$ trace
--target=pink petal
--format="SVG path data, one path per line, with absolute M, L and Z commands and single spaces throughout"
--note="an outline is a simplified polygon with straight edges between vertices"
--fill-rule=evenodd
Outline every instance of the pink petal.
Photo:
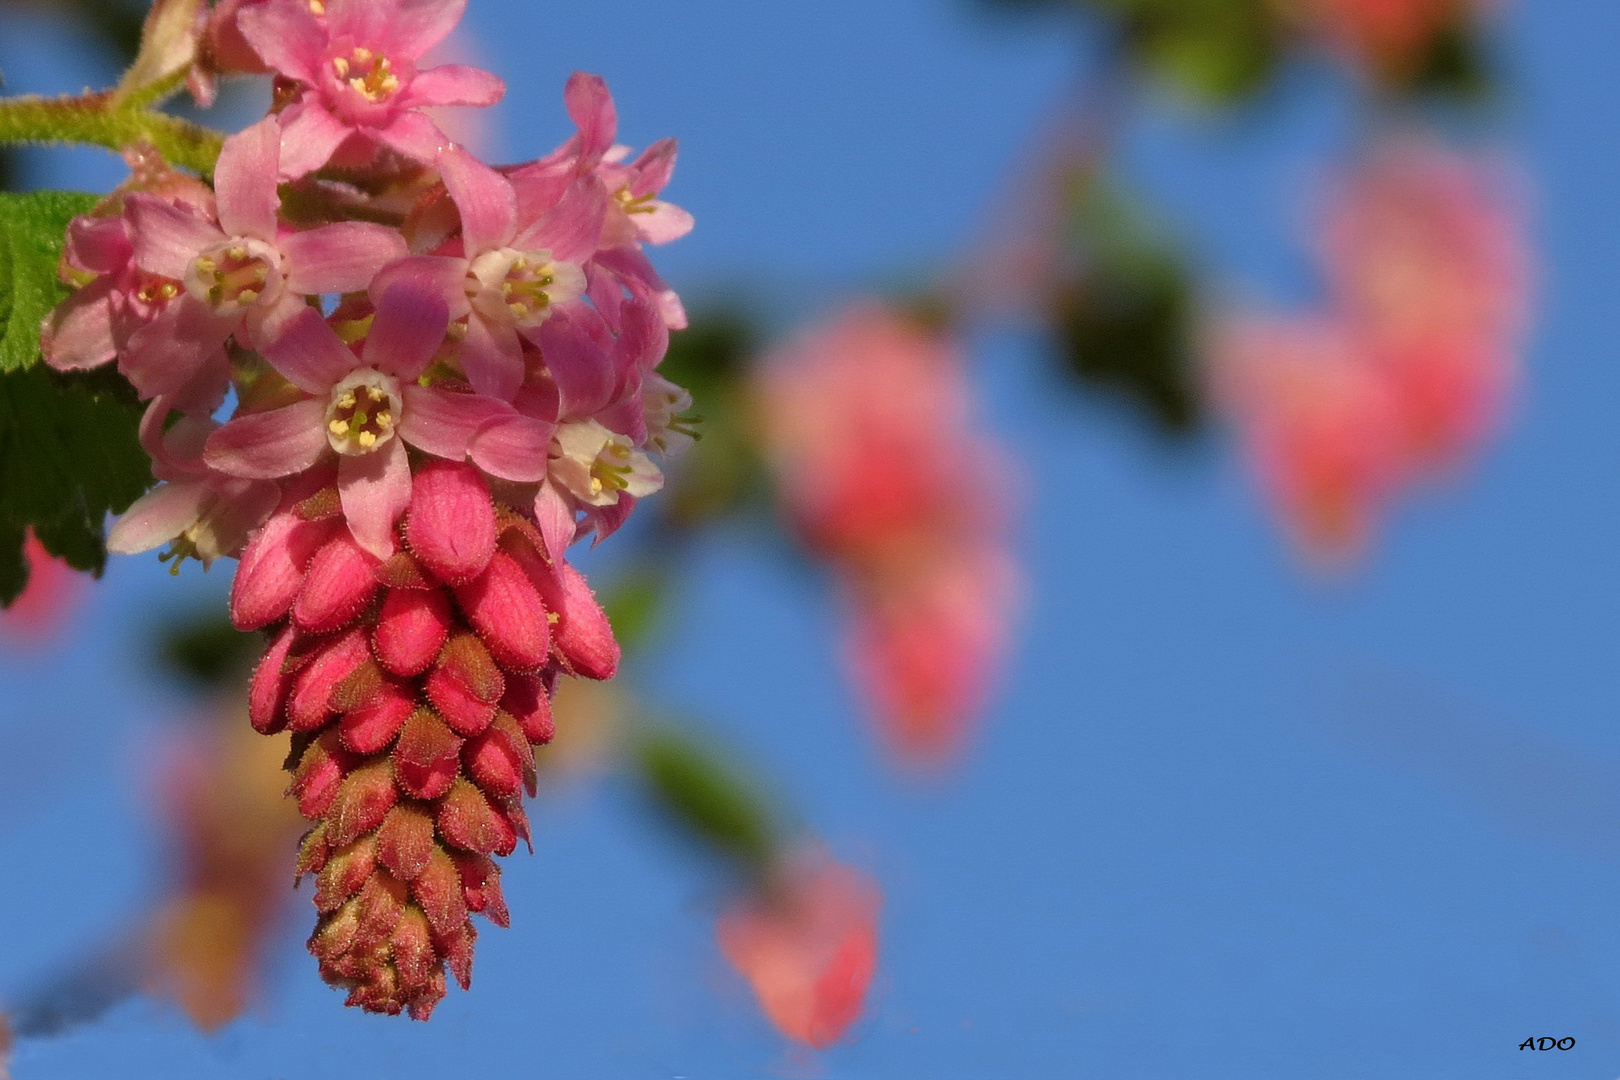
M 635 177 L 629 186 L 632 194 L 638 198 L 660 192 L 668 183 L 672 175 L 678 155 L 678 142 L 672 138 L 667 138 L 647 147 L 632 167 Z
M 256 350 L 263 352 L 271 347 L 291 322 L 309 308 L 303 297 L 284 289 L 275 301 L 268 305 L 256 305 L 248 309 L 246 320 L 248 343 Z
M 100 218 L 81 216 L 70 222 L 66 251 L 70 265 L 89 273 L 101 274 L 114 273 L 123 270 L 133 257 L 133 246 L 126 221 L 123 217 Z
M 377 313 L 364 348 L 365 361 L 371 366 L 405 380 L 415 380 L 426 370 L 444 342 L 449 322 L 448 306 L 442 296 L 432 289 L 431 283 L 404 278 L 392 284 L 376 301 Z
M 290 321 L 264 351 L 265 359 L 298 388 L 317 396 L 326 394 L 334 384 L 360 366 L 359 359 L 331 328 L 317 309 L 303 306 L 302 311 Z
M 525 416 L 509 416 L 492 421 L 481 430 L 471 442 L 469 450 L 473 461 L 486 472 L 498 478 L 521 483 L 537 482 L 546 478 L 553 427 Z
M 476 392 L 504 401 L 510 401 L 521 386 L 525 375 L 522 348 L 518 336 L 510 326 L 493 323 L 475 311 L 467 322 L 467 334 L 462 346 L 462 367 Z
M 318 83 L 318 71 L 328 39 L 328 33 L 315 18 L 306 3 L 276 2 L 244 6 L 237 16 L 237 28 L 263 62 L 281 74 L 310 85 Z
M 440 155 L 438 163 L 446 187 L 460 213 L 465 252 L 469 261 L 486 252 L 506 247 L 513 238 L 517 223 L 517 205 L 515 191 L 507 179 L 474 158 L 460 147 L 454 147 Z
M 670 203 L 660 202 L 654 204 L 654 211 L 649 214 L 637 214 L 634 220 L 645 242 L 655 245 L 662 245 L 681 238 L 690 233 L 695 226 L 695 220 L 689 212 Z
M 561 396 L 561 415 L 571 417 L 590 416 L 608 404 L 618 383 L 611 359 L 601 346 L 583 329 L 578 320 L 560 313 L 541 325 L 538 336 L 547 368 L 551 373 Z
M 75 292 L 52 312 L 44 328 L 41 350 L 48 363 L 59 370 L 80 370 L 96 367 L 111 361 L 118 353 L 113 333 L 113 279 L 104 277 Z
M 383 266 L 409 255 L 404 238 L 397 230 L 368 222 L 342 222 L 284 236 L 279 245 L 284 258 L 287 288 L 295 293 L 309 295 L 360 292 L 366 289 Z
M 402 281 L 425 283 L 442 296 L 449 306 L 449 317 L 455 321 L 466 316 L 470 309 L 465 288 L 469 269 L 467 259 L 438 256 L 413 256 L 390 264 L 379 273 L 370 286 L 370 293 L 377 298 Z
M 399 103 L 404 107 L 460 106 L 485 107 L 494 105 L 504 97 L 506 90 L 505 82 L 492 73 L 479 68 L 462 65 L 444 65 L 418 73 Z
M 390 558 L 395 552 L 394 525 L 411 502 L 412 482 L 407 453 L 401 440 L 396 438 L 377 452 L 356 456 L 342 456 L 339 463 L 339 490 L 346 518 L 355 540 L 378 559 Z
M 462 19 L 466 6 L 466 0 L 412 0 L 398 5 L 387 21 L 390 43 L 393 49 L 414 59 L 420 58 L 446 38 Z
M 536 520 L 548 549 L 547 554 L 554 563 L 562 563 L 567 547 L 574 542 L 577 529 L 575 513 L 567 499 L 550 481 L 541 484 L 536 496 L 535 507 Z
M 434 456 L 460 462 L 466 457 L 469 444 L 480 428 L 498 416 L 512 414 L 511 406 L 484 396 L 422 387 L 412 384 L 403 388 L 404 408 L 398 431 L 402 438 L 412 445 Z
M 557 206 L 538 220 L 514 241 L 513 246 L 521 250 L 549 250 L 555 260 L 583 264 L 598 249 L 609 204 L 608 192 L 599 179 L 592 175 L 579 178 L 570 186 Z
M 282 135 L 278 120 L 273 115 L 225 140 L 215 172 L 218 213 L 221 228 L 231 237 L 250 237 L 274 245 L 277 237 L 277 216 L 281 203 L 277 193 Z
M 437 159 L 437 155 L 454 144 L 423 112 L 401 111 L 385 127 L 374 130 L 373 134 L 385 144 L 407 157 L 423 162 L 431 163 Z
M 281 179 L 297 179 L 325 165 L 354 131 L 313 99 L 306 99 L 291 106 L 282 113 Z
M 313 466 L 329 448 L 324 423 L 326 402 L 312 399 L 268 412 L 240 417 L 225 424 L 208 439 L 204 458 L 209 465 L 223 472 L 249 479 L 273 479 L 301 472 Z
M 407 6 L 406 0 L 328 0 L 326 7 L 326 27 L 331 38 L 352 37 L 357 45 L 368 46 L 377 51 L 395 43 L 390 28 Z M 465 0 L 455 0 L 464 7 Z
M 203 251 L 222 243 L 228 239 L 220 229 L 154 196 L 135 194 L 128 198 L 125 208 L 131 223 L 137 265 L 152 274 L 177 280 L 184 279 L 192 261 Z
M 119 369 L 136 388 L 143 399 L 173 394 L 188 386 L 207 365 L 219 355 L 227 339 L 241 321 L 237 315 L 222 316 L 187 296 L 172 304 L 157 320 L 135 332 L 120 357 Z
M 617 133 L 617 114 L 612 98 L 604 80 L 598 76 L 577 71 L 570 77 L 565 90 L 565 101 L 568 113 L 578 128 L 580 143 L 579 152 L 583 166 L 592 167 L 613 147 Z
M 517 195 L 520 221 L 533 221 L 555 208 L 574 180 L 574 173 L 571 168 L 554 164 L 533 163 L 510 170 L 506 175 Z
M 108 537 L 106 549 L 117 554 L 136 554 L 151 550 L 174 539 L 198 520 L 205 504 L 212 494 L 208 485 L 200 480 L 163 483 L 136 501 L 115 523 Z

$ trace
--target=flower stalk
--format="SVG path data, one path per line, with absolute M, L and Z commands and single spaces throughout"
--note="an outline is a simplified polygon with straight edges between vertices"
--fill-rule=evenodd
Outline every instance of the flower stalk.
M 117 152 L 143 143 L 152 145 L 171 163 L 203 175 L 211 175 L 225 138 L 223 133 L 186 120 L 146 108 L 115 104 L 114 94 L 101 92 L 51 98 L 32 95 L 0 99 L 0 144 L 75 144 L 100 146 Z

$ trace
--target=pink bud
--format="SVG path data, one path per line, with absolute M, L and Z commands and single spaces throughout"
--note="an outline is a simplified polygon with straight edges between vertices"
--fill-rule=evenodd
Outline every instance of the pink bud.
M 345 634 L 324 648 L 298 677 L 289 704 L 290 727 L 297 732 L 312 731 L 321 728 L 335 709 L 330 701 L 339 685 L 370 659 L 370 652 L 363 632 L 356 630 Z
M 432 945 L 431 932 L 426 916 L 419 907 L 407 906 L 393 933 L 393 954 L 402 985 L 414 989 L 428 986 L 433 972 L 440 972 L 440 961 Z
M 482 572 L 496 549 L 496 521 L 492 499 L 482 475 L 473 466 L 435 460 L 415 472 L 410 509 L 404 530 L 411 553 L 434 574 L 450 584 L 466 583 Z
M 469 633 L 452 638 L 441 654 L 438 664 L 425 680 L 424 689 L 428 698 L 453 729 L 465 736 L 477 735 L 493 721 L 496 705 L 504 693 L 504 677 L 481 642 Z
M 324 867 L 331 853 L 330 846 L 326 841 L 326 823 L 322 822 L 306 833 L 301 842 L 295 869 L 295 880 L 301 882 L 302 878 L 310 873 L 319 873 Z
M 417 706 L 414 697 L 395 684 L 389 683 L 367 704 L 346 714 L 341 722 L 340 735 L 345 747 L 358 754 L 375 754 L 388 746 Z
M 554 636 L 557 649 L 575 674 L 595 680 L 610 680 L 616 672 L 620 657 L 620 649 L 606 614 L 597 602 L 584 576 L 568 563 L 557 563 L 553 573 L 538 580 L 546 608 L 559 616 Z
M 379 870 L 374 872 L 365 882 L 358 895 L 358 931 L 356 937 L 356 948 L 379 949 L 388 941 L 405 913 L 408 891 L 405 885 L 387 873 Z
M 389 592 L 382 606 L 373 639 L 377 658 L 388 670 L 403 677 L 415 676 L 426 670 L 438 656 L 449 635 L 452 615 L 449 601 L 442 590 L 395 590 Z
M 550 649 L 550 630 L 546 609 L 537 590 L 517 562 L 505 553 L 496 552 L 484 572 L 472 582 L 455 589 L 459 604 L 497 662 L 508 670 L 533 671 L 545 665 Z
M 527 777 L 533 773 L 532 751 L 509 714 L 499 713 L 494 724 L 481 735 L 469 742 L 462 754 L 466 770 L 479 787 L 498 797 L 513 799 L 520 797 Z
M 249 689 L 249 711 L 250 721 L 255 730 L 264 735 L 279 733 L 286 725 L 286 707 L 293 680 L 285 670 L 297 633 L 296 628 L 288 627 L 273 643 L 256 667 Z
M 379 587 L 372 571 L 379 561 L 359 545 L 344 528 L 318 551 L 309 563 L 304 582 L 292 610 L 294 620 L 302 627 L 313 632 L 328 632 L 346 626 L 360 615 Z
M 536 676 L 517 674 L 507 678 L 507 691 L 501 702 L 501 709 L 514 718 L 528 741 L 535 745 L 544 745 L 550 742 L 556 733 L 552 715 L 550 696 L 542 680 Z
M 437 799 L 449 790 L 459 771 L 459 757 L 463 742 L 438 716 L 428 709 L 419 709 L 406 721 L 392 756 L 399 785 L 412 797 L 425 800 Z
M 468 922 L 463 922 L 452 931 L 444 934 L 435 932 L 435 944 L 450 970 L 463 990 L 470 990 L 476 931 Z
M 265 627 L 288 613 L 303 586 L 305 571 L 315 553 L 332 535 L 334 526 L 328 523 L 306 521 L 293 514 L 279 514 L 270 519 L 244 551 L 233 582 L 231 604 L 233 624 L 240 630 L 249 631 Z
M 294 771 L 289 793 L 299 799 L 300 812 L 308 819 L 322 818 L 335 799 L 344 777 L 346 759 L 334 733 L 313 742 L 304 750 Z

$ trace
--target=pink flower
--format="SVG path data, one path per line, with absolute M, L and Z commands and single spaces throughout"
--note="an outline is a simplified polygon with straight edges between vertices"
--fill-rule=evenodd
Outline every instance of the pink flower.
M 240 31 L 267 65 L 296 88 L 296 99 L 283 113 L 282 176 L 295 179 L 323 166 L 352 138 L 367 149 L 382 145 L 414 160 L 430 163 L 450 142 L 422 109 L 428 106 L 491 106 L 504 95 L 504 82 L 482 69 L 454 65 L 418 70 L 420 58 L 450 33 L 465 12 L 466 0 L 328 0 L 322 5 L 303 0 L 273 0 L 243 9 L 237 18 Z
M 729 963 L 749 981 L 763 1011 L 784 1036 L 820 1049 L 838 1041 L 861 1015 L 876 963 L 878 948 L 877 920 L 882 898 L 875 882 L 862 873 L 818 853 L 806 853 L 787 865 L 762 891 L 739 902 L 720 916 L 717 928 L 721 949 Z
M 212 467 L 236 477 L 270 480 L 301 473 L 336 455 L 338 486 L 345 515 L 359 545 L 380 559 L 395 551 L 394 525 L 411 500 L 411 472 L 405 444 L 457 461 L 466 456 L 471 438 L 491 419 L 513 413 L 505 404 L 418 383 L 444 344 L 449 315 L 441 298 L 425 285 L 402 278 L 381 294 L 373 324 L 358 356 L 315 310 L 307 308 L 290 321 L 265 358 L 304 395 L 296 403 L 235 418 L 207 439 L 206 459 Z
M 937 765 L 959 749 L 974 717 L 981 711 L 1005 646 L 1018 590 L 1005 536 L 1011 470 L 996 447 L 972 432 L 960 359 L 949 343 L 879 306 L 851 310 L 784 347 L 768 368 L 764 390 L 765 428 L 785 507 L 804 538 L 841 579 L 853 616 L 848 656 L 891 748 L 909 765 Z
M 383 265 L 408 253 L 399 232 L 366 222 L 341 222 L 301 232 L 283 231 L 278 222 L 277 161 L 280 134 L 276 119 L 269 118 L 228 139 L 216 169 L 217 226 L 156 197 L 136 194 L 127 201 L 135 264 L 141 271 L 183 285 L 183 293 L 131 339 L 121 355 L 121 368 L 145 398 L 172 394 L 198 377 L 232 335 L 246 330 L 246 344 L 263 351 L 286 321 L 307 308 L 305 297 L 364 290 Z
M 455 147 L 437 159 L 446 187 L 460 213 L 462 254 L 413 258 L 390 269 L 390 274 L 428 275 L 438 282 L 454 321 L 467 320 L 461 352 L 462 366 L 475 391 L 510 401 L 524 382 L 524 338 L 538 345 L 540 329 L 560 306 L 572 303 L 585 293 L 585 276 L 578 264 L 594 252 L 606 204 L 586 185 L 577 186 L 548 212 L 527 223 L 520 219 L 518 199 L 511 181 Z
M 1309 320 L 1265 320 L 1237 324 L 1222 331 L 1215 355 L 1217 388 L 1224 405 L 1237 422 L 1261 486 L 1306 555 L 1325 566 L 1342 565 L 1364 550 L 1378 512 L 1391 497 L 1406 470 L 1398 396 L 1370 362 L 1362 339 L 1344 325 Z
M 131 506 L 113 526 L 106 545 L 112 553 L 133 554 L 171 545 L 163 560 L 175 559 L 171 572 L 177 572 L 184 558 L 196 558 L 207 568 L 216 559 L 238 555 L 251 533 L 265 521 L 281 499 L 278 485 L 255 479 L 243 479 L 214 470 L 203 459 L 203 447 L 219 424 L 206 416 L 184 416 L 165 430 L 172 408 L 169 400 L 160 398 L 149 406 L 141 428 L 141 442 L 153 459 L 153 471 L 161 483 Z

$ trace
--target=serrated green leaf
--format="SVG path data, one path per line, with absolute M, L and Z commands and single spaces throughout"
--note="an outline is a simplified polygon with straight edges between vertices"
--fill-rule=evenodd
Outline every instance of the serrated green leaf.
M 57 272 L 68 224 L 74 217 L 88 212 L 97 203 L 97 196 L 70 192 L 45 191 L 22 194 L 0 192 L 0 373 L 29 369 L 40 360 L 40 329 L 53 308 L 69 294 L 67 288 L 60 283 Z

